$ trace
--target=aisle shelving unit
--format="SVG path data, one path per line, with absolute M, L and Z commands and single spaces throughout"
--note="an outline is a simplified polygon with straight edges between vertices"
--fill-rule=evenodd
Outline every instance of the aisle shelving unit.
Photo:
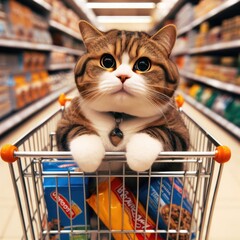
M 57 30 L 62 32 L 68 35 L 77 39 L 78 40 L 82 40 L 80 36 L 80 33 L 78 33 L 74 31 L 59 23 L 53 20 L 50 20 L 49 23 L 50 27 Z
M 191 97 L 186 94 L 182 91 L 179 91 L 182 96 L 183 94 L 184 99 L 191 105 L 198 110 L 203 113 L 212 120 L 221 126 L 228 131 L 233 135 L 239 139 L 240 139 L 240 128 L 228 121 L 224 118 L 218 114 L 213 111 L 202 104 L 198 102 Z
M 16 54 L 25 51 L 30 51 L 41 52 L 45 54 L 49 57 L 52 52 L 56 52 L 74 56 L 76 59 L 84 53 L 83 48 L 84 49 L 80 34 L 80 33 L 74 31 L 60 23 L 56 21 L 51 19 L 50 14 L 51 16 L 52 6 L 44 0 L 26 0 L 23 5 L 27 6 L 33 10 L 37 12 L 48 19 L 49 32 L 59 32 L 73 39 L 82 47 L 79 49 L 52 44 L 48 44 L 39 42 L 32 42 L 24 40 L 11 38 L 0 38 L 0 48 L 7 52 L 11 52 L 11 54 L 16 50 L 18 50 Z M 64 92 L 68 92 L 74 88 L 73 80 L 72 82 L 61 86 L 61 83 L 59 88 L 54 88 L 44 97 L 39 100 L 33 102 L 18 110 L 12 110 L 12 112 L 5 116 L 1 117 L 0 130 L 0 135 L 1 135 L 8 131 L 41 109 L 57 99 L 59 95 Z M 68 71 L 70 72 L 74 69 L 75 63 L 71 62 L 55 63 L 51 63 L 48 59 L 47 63 L 48 63 L 45 70 L 52 74 L 58 74 L 59 71 Z M 87 16 L 84 11 L 74 0 L 63 0 L 64 4 L 69 8 L 73 10 L 80 18 L 91 22 L 92 17 Z M 23 70 L 19 70 L 15 71 L 12 71 L 11 74 L 26 74 L 27 72 Z M 2 18 L 6 18 L 6 13 L 2 12 Z M 23 3 L 20 0 L 19 3 Z M 34 70 L 37 72 L 40 70 Z
M 239 5 L 239 0 L 228 0 L 226 1 L 217 7 L 213 9 L 203 16 L 196 19 L 192 22 L 182 28 L 178 30 L 178 36 L 182 35 L 188 32 L 198 26 L 205 21 L 209 20 L 214 17 L 222 13 L 226 10 L 231 8 L 237 6 L 238 3 Z
M 214 43 L 216 44 L 207 45 L 200 47 L 194 47 L 187 49 L 174 49 L 172 55 L 172 56 L 187 55 L 199 54 L 203 53 L 212 52 L 218 52 L 232 50 L 236 49 L 240 49 L 240 40 L 235 40 L 231 41 L 225 42 Z
M 236 56 L 240 49 L 240 39 L 233 39 L 229 41 L 218 42 L 206 45 L 199 47 L 194 47 L 188 43 L 185 48 L 180 44 L 180 48 L 174 48 L 173 50 L 172 57 L 174 58 L 183 56 L 192 57 L 200 55 L 201 56 L 211 55 L 216 56 L 227 56 L 229 55 Z M 238 9 L 240 8 L 240 0 L 226 0 L 208 12 L 204 15 L 195 19 L 189 23 L 179 28 L 177 34 L 178 38 L 186 36 L 192 31 L 199 29 L 201 24 L 207 21 L 211 23 L 215 21 L 218 23 L 226 18 L 231 18 L 232 14 L 239 15 Z M 181 77 L 186 80 L 190 83 L 194 83 L 202 85 L 207 86 L 221 92 L 228 94 L 235 97 L 239 98 L 240 94 L 240 86 L 232 83 L 223 82 L 219 80 L 195 74 L 192 69 L 188 69 L 188 66 L 185 67 L 179 70 Z M 185 94 L 185 98 L 187 102 L 188 102 L 210 118 L 226 129 L 232 134 L 238 138 L 240 138 L 240 131 L 239 127 L 231 123 L 218 114 L 197 101 L 191 97 Z M 180 10 L 183 5 L 190 1 L 178 1 L 179 6 L 177 10 Z M 176 5 L 172 12 L 176 14 Z M 170 15 L 169 18 L 174 19 L 174 16 Z M 159 24 L 163 26 L 163 22 Z M 163 20 L 168 20 L 168 17 Z
M 48 68 L 48 70 L 54 71 L 58 70 L 62 70 L 73 69 L 75 65 L 75 63 L 60 63 L 56 64 L 51 64 Z
M 222 82 L 216 79 L 208 78 L 209 77 L 200 76 L 190 72 L 188 72 L 184 70 L 179 70 L 180 74 L 182 77 L 190 79 L 194 81 L 202 83 L 220 90 L 226 91 L 230 93 L 239 94 L 240 96 L 240 86 L 237 86 L 233 84 L 227 83 Z
M 72 85 L 68 86 L 66 86 L 56 91 L 37 101 L 27 106 L 21 110 L 14 113 L 5 119 L 1 120 L 0 125 L 0 136 L 12 128 L 15 127 L 29 117 L 40 110 L 41 110 L 49 104 L 58 99 L 59 95 L 64 92 L 65 94 L 73 89 Z

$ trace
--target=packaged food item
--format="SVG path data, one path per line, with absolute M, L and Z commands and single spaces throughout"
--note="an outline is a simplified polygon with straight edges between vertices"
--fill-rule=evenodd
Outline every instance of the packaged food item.
M 101 183 L 98 188 L 97 194 L 93 194 L 87 201 L 88 203 L 99 217 L 104 224 L 111 230 L 122 231 L 127 231 L 124 233 L 114 233 L 112 234 L 115 240 L 144 239 L 154 240 L 152 239 L 162 240 L 162 238 L 154 233 L 146 233 L 140 231 L 148 230 L 155 230 L 156 226 L 154 222 L 147 216 L 144 208 L 141 203 L 137 201 L 137 200 L 133 194 L 127 187 L 123 185 L 121 178 L 113 178 L 109 181 L 105 181 Z M 139 233 L 131 233 L 131 231 L 137 231 L 140 230 Z
M 152 178 L 150 185 L 150 190 L 148 187 L 148 183 L 144 185 L 140 188 L 139 195 L 140 202 L 145 206 L 148 207 L 148 212 L 150 217 L 156 222 L 158 222 L 158 228 L 167 230 L 168 228 L 172 230 L 185 230 L 190 233 L 179 233 L 179 237 L 177 233 L 170 233 L 169 235 L 170 239 L 191 240 L 195 239 L 196 235 L 191 229 L 192 213 L 193 208 L 191 202 L 188 200 L 187 193 L 184 191 L 182 181 L 178 178 L 164 177 L 162 178 Z M 164 239 L 167 237 L 166 234 L 161 234 Z
M 228 105 L 226 109 L 225 108 L 224 116 L 225 118 L 237 126 L 240 127 L 240 99 L 235 99 L 229 104 Z
M 86 231 L 89 227 L 89 213 L 87 204 L 86 204 L 84 196 L 88 196 L 88 178 L 78 177 L 65 176 L 61 177 L 53 177 L 55 172 L 66 172 L 66 173 L 75 171 L 78 167 L 74 162 L 55 161 L 51 162 L 43 162 L 43 174 L 51 172 L 52 176 L 44 177 L 43 183 L 45 200 L 48 211 L 48 222 L 47 226 L 53 230 L 58 230 L 59 225 L 61 230 L 71 230 L 71 226 L 73 230 L 82 230 Z M 86 233 L 84 234 L 79 234 L 71 236 L 68 232 L 59 236 L 59 239 L 64 240 L 74 239 L 81 240 L 85 240 L 90 239 L 90 235 Z M 58 237 L 57 234 L 53 237 Z

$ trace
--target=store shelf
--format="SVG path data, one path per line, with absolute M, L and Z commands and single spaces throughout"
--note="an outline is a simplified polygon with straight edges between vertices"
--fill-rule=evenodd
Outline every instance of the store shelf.
M 188 25 L 180 29 L 179 28 L 178 34 L 179 35 L 177 36 L 182 35 L 199 25 L 205 21 L 210 19 L 225 11 L 225 10 L 230 8 L 233 7 L 240 2 L 240 0 L 229 0 L 222 3 L 222 4 L 217 7 L 213 9 L 203 16 L 197 19 L 196 19 Z
M 200 76 L 190 72 L 188 72 L 184 70 L 181 70 L 179 71 L 181 76 L 184 77 L 188 78 L 195 81 L 200 82 L 218 89 L 221 90 L 227 91 L 231 93 L 238 94 L 240 94 L 240 86 L 235 85 L 233 84 L 222 82 L 218 80 L 206 77 Z
M 195 100 L 194 99 L 183 92 L 181 90 L 181 94 L 183 95 L 185 100 L 195 108 L 204 114 L 212 120 L 221 126 L 228 131 L 233 135 L 239 139 L 240 139 L 240 128 L 230 122 L 216 113 L 211 110 Z
M 234 40 L 232 41 L 226 42 L 222 42 L 213 44 L 200 47 L 193 48 L 187 49 L 186 48 L 182 49 L 174 49 L 172 53 L 172 56 L 187 55 L 199 54 L 209 52 L 217 52 L 229 50 L 240 49 L 240 40 Z
M 33 2 L 37 4 L 41 7 L 50 12 L 52 8 L 50 4 L 49 4 L 43 0 L 30 0 Z
M 4 39 L 0 39 L 0 47 L 14 48 L 17 49 L 29 49 L 34 50 L 47 51 L 51 51 L 52 49 L 52 45 L 46 44 L 36 43 L 24 41 L 18 40 Z
M 222 42 L 214 44 L 201 47 L 195 48 L 190 49 L 188 52 L 190 54 L 202 53 L 206 52 L 219 51 L 230 49 L 240 48 L 240 40 L 233 40 L 235 41 L 223 42 Z
M 174 17 L 177 12 L 187 1 L 188 0 L 178 0 L 166 15 L 161 18 L 163 19 L 160 19 L 159 23 L 157 23 L 155 27 L 150 31 L 150 34 L 152 34 L 156 32 L 158 30 L 163 26 L 165 21 Z
M 0 126 L 0 136 L 11 129 L 12 128 L 16 126 L 30 116 L 38 111 L 42 109 L 50 103 L 54 101 L 58 98 L 61 93 L 66 92 L 64 93 L 71 91 L 73 88 L 72 84 L 71 86 L 67 86 L 52 93 L 38 101 L 33 103 L 30 105 L 12 115 L 4 120 L 1 121 Z
M 75 63 L 61 63 L 57 64 L 50 64 L 49 68 L 47 69 L 53 71 L 58 70 L 62 70 L 73 69 L 75 67 Z
M 85 52 L 83 50 L 79 50 L 71 48 L 64 47 L 60 46 L 52 45 L 51 47 L 51 51 L 60 52 L 64 53 L 69 54 L 80 56 Z
M 83 50 L 79 50 L 65 47 L 53 45 L 37 43 L 28 42 L 26 41 L 16 40 L 4 39 L 0 39 L 0 47 L 10 48 L 21 49 L 28 49 L 42 51 L 50 51 L 61 52 L 74 55 L 81 56 L 84 52 Z
M 63 1 L 73 10 L 79 15 L 81 19 L 84 19 L 94 24 L 95 22 L 95 18 L 94 20 L 95 15 L 94 15 L 93 11 L 87 8 L 86 5 L 85 1 L 68 0 Z
M 50 27 L 54 28 L 52 29 L 57 29 L 57 30 L 67 34 L 68 35 L 72 37 L 73 37 L 78 40 L 82 40 L 80 34 L 81 33 L 78 33 L 68 28 L 60 23 L 57 22 L 53 20 L 50 20 L 49 23 Z
M 43 0 L 24 0 L 24 4 L 25 4 L 33 9 L 35 10 L 33 11 L 43 14 L 48 14 L 50 11 L 51 13 L 52 7 L 47 1 Z

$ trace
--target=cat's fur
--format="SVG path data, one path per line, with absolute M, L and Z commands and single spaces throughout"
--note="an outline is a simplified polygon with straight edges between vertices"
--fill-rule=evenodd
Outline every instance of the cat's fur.
M 176 38 L 176 28 L 172 25 L 168 25 L 152 36 L 142 32 L 136 32 L 113 30 L 106 32 L 101 32 L 85 21 L 80 21 L 79 26 L 87 51 L 78 61 L 75 68 L 75 80 L 80 96 L 73 99 L 70 106 L 66 109 L 57 128 L 57 143 L 59 150 L 70 150 L 74 159 L 83 171 L 92 172 L 98 169 L 106 151 L 126 151 L 127 162 L 130 168 L 136 171 L 143 171 L 149 169 L 161 151 L 187 150 L 189 143 L 188 132 L 174 102 L 173 95 L 178 85 L 179 75 L 176 67 L 169 57 Z M 113 146 L 109 138 L 109 134 L 117 124 L 112 112 L 123 112 L 123 119 L 119 127 L 125 136 L 118 146 Z M 106 68 L 102 63 L 104 54 L 111 54 L 115 60 L 115 65 L 111 68 Z M 137 62 L 142 57 L 150 59 L 150 68 L 143 71 L 139 70 Z

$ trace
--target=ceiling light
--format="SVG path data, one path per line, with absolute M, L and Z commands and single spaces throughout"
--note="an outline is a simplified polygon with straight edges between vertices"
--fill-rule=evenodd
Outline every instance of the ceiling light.
M 148 16 L 100 16 L 96 18 L 99 23 L 151 23 L 152 19 L 152 17 Z
M 87 7 L 93 9 L 151 9 L 155 8 L 155 3 L 153 2 L 89 2 L 91 3 L 86 3 Z

